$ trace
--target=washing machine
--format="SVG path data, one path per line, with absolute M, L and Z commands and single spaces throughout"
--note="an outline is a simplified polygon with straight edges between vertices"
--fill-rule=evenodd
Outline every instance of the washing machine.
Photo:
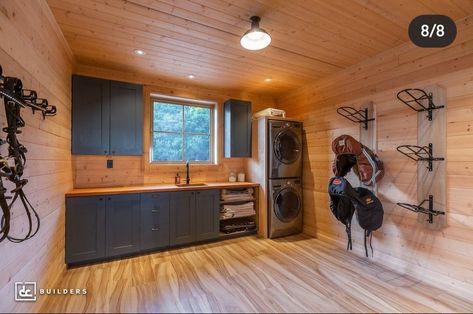
M 270 192 L 269 196 L 268 217 L 268 232 L 270 238 L 275 238 L 285 236 L 302 232 L 303 215 L 302 202 L 302 186 L 301 179 L 297 178 L 287 178 L 285 179 L 273 179 L 269 180 L 269 188 Z
M 269 163 L 269 179 L 284 178 L 294 178 L 302 176 L 302 123 L 297 121 L 277 120 L 269 120 L 268 124 L 269 134 L 269 144 L 268 155 Z

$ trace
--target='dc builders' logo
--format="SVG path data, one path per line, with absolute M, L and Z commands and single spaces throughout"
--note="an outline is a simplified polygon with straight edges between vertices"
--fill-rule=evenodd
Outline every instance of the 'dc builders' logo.
M 20 302 L 35 302 L 37 299 L 37 295 L 86 295 L 88 290 L 84 288 L 80 289 L 72 288 L 74 289 L 64 288 L 55 289 L 49 288 L 41 288 L 37 289 L 37 283 L 32 281 L 31 282 L 15 282 L 15 301 Z
M 15 282 L 15 301 L 19 301 L 32 302 L 36 301 L 37 297 L 36 296 L 37 291 L 36 288 L 36 282 Z

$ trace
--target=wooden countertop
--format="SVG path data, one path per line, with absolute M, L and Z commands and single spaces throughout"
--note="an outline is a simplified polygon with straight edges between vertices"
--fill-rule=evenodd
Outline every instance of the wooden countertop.
M 256 187 L 260 185 L 256 183 L 246 182 L 209 182 L 202 186 L 177 187 L 176 185 L 172 184 L 145 185 L 131 186 L 111 187 L 89 188 L 74 189 L 64 195 L 67 197 L 89 196 L 100 195 L 109 195 L 120 194 L 139 193 L 154 192 L 173 191 L 200 190 L 232 188 Z

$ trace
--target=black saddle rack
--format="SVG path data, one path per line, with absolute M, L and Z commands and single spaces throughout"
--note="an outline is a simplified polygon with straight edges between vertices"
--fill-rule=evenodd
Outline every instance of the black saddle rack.
M 433 222 L 433 217 L 436 216 L 441 215 L 445 215 L 445 212 L 436 210 L 433 209 L 433 195 L 429 195 L 428 199 L 424 200 L 418 205 L 414 205 L 406 203 L 397 203 L 397 205 L 404 208 L 414 212 L 428 215 L 428 220 L 427 220 L 431 225 Z M 428 202 L 428 208 L 421 207 L 427 202 Z
M 415 111 L 419 112 L 428 111 L 428 120 L 432 122 L 432 114 L 433 110 L 444 108 L 444 105 L 436 106 L 433 102 L 433 98 L 431 93 L 427 94 L 424 90 L 418 89 L 414 89 L 408 88 L 410 89 L 404 89 L 397 93 L 397 98 L 409 107 Z M 425 101 L 427 101 L 427 106 L 425 105 Z
M 363 128 L 367 130 L 368 128 L 368 123 L 369 121 L 373 121 L 376 119 L 372 118 L 368 119 L 368 108 L 358 110 L 358 109 L 352 107 L 344 106 L 342 107 L 337 108 L 337 113 L 341 115 L 351 121 L 356 123 L 360 123 L 363 124 Z
M 442 157 L 433 157 L 433 144 L 429 142 L 428 146 L 406 145 L 402 145 L 397 147 L 397 151 L 401 153 L 411 159 L 417 162 L 420 161 L 427 161 L 428 165 L 427 169 L 430 171 L 433 171 L 433 161 L 442 161 L 445 159 Z

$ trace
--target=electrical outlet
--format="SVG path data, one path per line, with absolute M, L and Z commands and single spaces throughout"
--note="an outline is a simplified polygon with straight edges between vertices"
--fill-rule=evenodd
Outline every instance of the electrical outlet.
M 107 168 L 113 168 L 113 160 L 109 160 L 111 159 L 107 160 Z

